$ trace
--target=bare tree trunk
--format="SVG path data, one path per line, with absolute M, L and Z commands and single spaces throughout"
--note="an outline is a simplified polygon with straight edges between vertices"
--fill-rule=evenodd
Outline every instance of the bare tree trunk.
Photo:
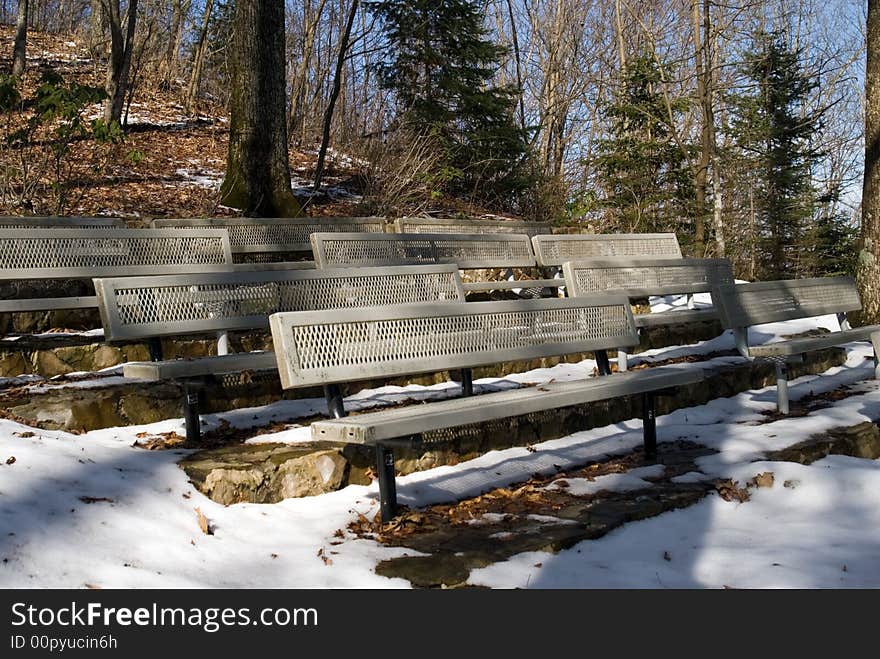
M 206 0 L 203 20 L 197 43 L 195 48 L 193 66 L 184 102 L 185 108 L 188 113 L 192 111 L 198 93 L 205 57 L 207 50 L 207 37 L 214 0 Z
M 174 0 L 171 29 L 166 46 L 165 54 L 160 66 L 160 82 L 166 89 L 170 87 L 174 74 L 178 60 L 185 18 L 189 10 L 190 2 L 183 0 Z
M 626 67 L 626 52 L 623 31 L 622 17 L 620 4 L 621 0 L 615 0 L 616 31 L 620 71 L 621 78 L 624 75 Z
M 346 24 L 340 40 L 333 85 L 323 121 L 322 139 L 317 162 L 314 180 L 314 190 L 318 190 L 322 179 L 327 149 L 329 145 L 330 135 L 335 105 L 340 93 L 343 69 L 349 46 L 350 37 L 360 0 L 352 0 Z
M 705 254 L 705 220 L 707 213 L 707 194 L 708 172 L 711 160 L 711 135 L 714 131 L 711 123 L 713 122 L 710 92 L 707 85 L 708 61 L 706 55 L 707 39 L 701 38 L 702 22 L 700 15 L 700 0 L 692 0 L 692 11 L 695 51 L 694 56 L 697 90 L 702 119 L 700 156 L 695 173 L 695 182 L 694 247 L 695 255 L 702 258 Z
M 26 66 L 26 52 L 27 32 L 29 12 L 29 0 L 19 0 L 18 5 L 18 11 L 15 38 L 14 39 L 13 58 L 11 72 L 13 76 L 20 77 L 24 74 Z
M 512 35 L 512 43 L 514 51 L 516 76 L 519 100 L 520 126 L 524 131 L 526 128 L 526 122 L 525 118 L 523 81 L 521 67 L 521 57 L 516 24 L 513 8 L 512 0 L 507 0 L 507 5 Z
M 307 87 L 307 74 L 314 50 L 315 35 L 327 0 L 320 0 L 318 5 L 313 14 L 306 10 L 311 7 L 311 3 L 306 4 L 304 8 L 304 25 L 303 50 L 292 80 L 290 105 L 288 123 L 290 135 L 296 135 L 297 142 L 302 143 L 305 131 L 304 110 Z
M 126 34 L 123 38 L 121 19 L 120 0 L 107 0 L 111 37 L 111 52 L 107 75 L 106 90 L 108 96 L 105 107 L 104 120 L 120 122 L 123 107 L 128 87 L 136 24 L 138 0 L 129 0 Z
M 221 203 L 252 215 L 268 217 L 288 217 L 301 215 L 301 209 L 291 190 L 287 142 L 286 101 L 285 4 L 276 0 L 236 0 L 234 12 L 234 30 L 230 55 L 231 73 L 230 128 L 226 175 L 221 187 Z
M 873 323 L 880 322 L 880 0 L 868 0 L 867 25 L 867 57 L 865 79 L 865 154 L 862 207 L 861 245 L 858 276 L 863 304 L 863 321 Z

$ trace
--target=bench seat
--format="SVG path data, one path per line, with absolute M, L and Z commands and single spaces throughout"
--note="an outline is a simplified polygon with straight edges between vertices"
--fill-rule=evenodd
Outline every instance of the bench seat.
M 501 419 L 509 417 L 611 399 L 622 396 L 656 392 L 662 388 L 686 385 L 701 381 L 704 377 L 703 370 L 695 368 L 685 369 L 668 366 L 576 381 L 558 382 L 517 389 L 379 411 L 338 419 L 312 422 L 312 439 L 361 444 L 373 444 L 430 432 Z
M 637 328 L 644 328 L 673 325 L 679 325 L 684 323 L 688 323 L 714 320 L 718 319 L 718 312 L 714 309 L 702 309 L 698 310 L 677 310 L 658 313 L 638 314 L 634 316 Z
M 754 357 L 768 358 L 799 355 L 809 352 L 837 346 L 854 341 L 866 341 L 871 340 L 871 334 L 880 333 L 880 325 L 871 325 L 827 334 L 813 337 L 800 337 L 757 346 L 749 346 L 749 354 Z
M 149 380 L 181 380 L 249 371 L 273 371 L 278 368 L 274 352 L 265 351 L 263 352 L 237 353 L 194 358 L 167 360 L 152 362 L 130 362 L 123 365 L 123 377 Z

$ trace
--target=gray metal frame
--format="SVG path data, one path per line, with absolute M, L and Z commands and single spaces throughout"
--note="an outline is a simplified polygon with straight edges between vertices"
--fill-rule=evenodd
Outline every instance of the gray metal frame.
M 299 312 L 274 314 L 269 318 L 283 388 L 287 389 L 322 384 L 338 383 L 382 377 L 469 368 L 503 362 L 632 346 L 639 342 L 628 299 L 618 295 L 597 295 L 575 299 L 526 300 L 506 302 L 475 302 L 462 305 L 419 304 L 413 305 L 398 305 L 369 309 L 349 309 L 324 312 Z M 373 328 L 381 328 L 383 321 L 390 321 L 386 327 L 397 321 L 425 321 L 442 329 L 426 353 L 417 358 L 397 356 L 394 360 L 377 363 L 358 362 L 351 356 L 340 357 L 336 364 L 313 368 L 306 372 L 302 365 L 303 356 L 298 354 L 294 331 L 309 327 L 326 326 L 328 335 L 334 335 L 334 349 L 344 354 L 348 340 L 354 345 L 368 345 L 381 350 L 376 338 L 365 341 L 357 332 L 349 331 L 348 326 L 369 322 Z M 611 307 L 625 325 L 625 331 L 592 339 L 581 338 L 563 341 L 544 341 L 536 331 L 541 330 L 542 312 L 549 318 L 565 310 L 584 310 Z M 457 332 L 463 337 L 469 330 L 450 329 L 458 317 L 494 316 L 501 314 L 531 314 L 536 326 L 501 327 L 485 326 L 484 349 L 479 351 L 457 352 L 455 346 L 441 345 L 440 341 L 454 339 Z M 493 331 L 505 336 L 512 335 L 532 345 L 501 348 L 493 347 Z M 404 346 L 411 337 L 401 336 L 398 340 Z M 587 327 L 577 329 L 586 335 Z M 328 354 L 327 359 L 336 358 L 336 354 Z
M 567 261 L 591 258 L 623 257 L 638 258 L 681 258 L 682 254 L 675 233 L 656 233 L 654 234 L 542 234 L 532 238 L 534 252 L 539 265 L 560 267 Z
M 521 234 L 380 234 L 358 233 L 313 233 L 311 237 L 313 254 L 318 268 L 411 265 L 429 263 L 454 263 L 461 269 L 530 267 L 536 265 L 529 237 Z M 370 242 L 383 242 L 390 255 L 379 257 L 358 256 L 357 251 L 367 250 Z M 345 259 L 337 259 L 328 254 L 329 246 L 334 242 L 345 241 L 350 243 Z M 449 256 L 446 245 L 460 244 L 461 256 Z M 505 254 L 492 256 L 492 243 L 500 245 Z M 489 253 L 481 255 L 480 250 Z
M 599 291 L 611 291 L 623 294 L 630 298 L 647 297 L 653 295 L 688 294 L 710 291 L 720 285 L 734 282 L 731 264 L 725 259 L 645 259 L 619 257 L 612 258 L 569 261 L 563 264 L 567 296 L 576 297 L 595 294 L 598 290 L 584 290 L 579 272 L 590 270 L 598 274 L 593 281 L 602 287 Z M 698 321 L 712 320 L 717 317 L 717 311 L 713 310 L 679 310 L 656 314 L 641 314 L 634 317 L 638 328 L 652 327 Z M 628 352 L 620 349 L 617 356 L 618 370 L 625 371 L 628 367 Z M 617 285 L 624 279 L 633 284 L 623 288 Z M 645 285 L 647 279 L 651 279 L 650 286 Z
M 767 359 L 775 363 L 777 384 L 777 407 L 780 413 L 788 414 L 790 410 L 788 390 L 788 371 L 787 362 L 800 360 L 805 353 L 854 341 L 871 341 L 874 350 L 875 378 L 880 380 L 880 362 L 877 357 L 880 346 L 880 325 L 851 328 L 846 318 L 846 312 L 862 309 L 854 279 L 847 277 L 828 277 L 797 280 L 784 280 L 720 286 L 713 293 L 713 300 L 721 318 L 722 326 L 733 331 L 736 346 L 741 355 L 748 359 Z M 830 314 L 837 314 L 842 330 L 828 335 L 790 339 L 754 347 L 749 345 L 747 329 L 751 326 Z
M 90 279 L 97 276 L 130 276 L 155 274 L 157 266 L 203 272 L 216 272 L 229 271 L 233 262 L 227 231 L 210 229 L 192 230 L 158 229 L 129 229 L 115 228 L 108 232 L 103 229 L 46 229 L 36 231 L 25 229 L 0 229 L 0 247 L 7 255 L 10 250 L 21 250 L 33 263 L 70 258 L 64 251 L 73 249 L 75 256 L 95 259 L 93 264 L 74 266 L 57 265 L 38 267 L 7 266 L 0 260 L 0 280 L 45 279 Z M 186 262 L 182 259 L 160 263 L 102 265 L 102 257 L 124 255 L 126 239 L 167 239 L 190 240 L 194 238 L 211 240 L 216 243 L 217 248 L 211 256 L 220 263 Z M 13 248 L 5 245 L 9 241 L 19 241 Z M 65 241 L 74 243 L 66 246 Z
M 214 297 L 221 306 L 219 313 L 223 313 L 222 305 L 236 302 L 228 299 L 233 293 L 225 291 L 215 294 L 200 287 L 226 287 L 230 288 L 302 282 L 322 281 L 332 288 L 334 281 L 346 282 L 355 279 L 380 278 L 387 281 L 386 287 L 390 288 L 391 278 L 398 276 L 448 275 L 452 282 L 455 296 L 448 301 L 463 304 L 465 297 L 457 269 L 454 265 L 425 265 L 400 267 L 312 270 L 212 273 L 208 274 L 164 275 L 138 277 L 96 278 L 94 283 L 106 338 L 112 342 L 162 336 L 208 333 L 222 331 L 268 328 L 270 313 L 239 316 L 196 317 L 159 322 L 124 323 L 120 313 L 120 297 L 132 294 L 125 292 L 137 290 L 148 294 L 164 288 L 187 288 L 191 291 L 174 293 L 175 298 L 191 296 L 186 304 L 209 305 Z M 340 306 L 339 301 L 314 297 L 312 308 L 329 309 Z M 169 310 L 170 315 L 179 314 L 181 309 Z
M 690 258 L 676 259 L 646 259 L 620 257 L 614 258 L 569 261 L 563 264 L 563 270 L 569 295 L 575 296 L 613 290 L 634 298 L 662 295 L 684 294 L 710 292 L 719 286 L 734 283 L 732 267 L 727 259 Z M 577 273 L 582 270 L 597 271 L 596 281 L 601 287 L 595 290 L 584 289 Z M 615 283 L 624 277 L 633 284 L 622 288 Z M 622 275 L 613 280 L 610 276 L 603 280 L 602 275 L 606 273 L 610 275 Z
M 434 234 L 447 233 L 462 234 L 489 233 L 512 233 L 532 236 L 552 232 L 552 227 L 550 223 L 509 220 L 496 220 L 480 218 L 457 219 L 453 218 L 417 217 L 402 217 L 395 220 L 394 225 L 397 232 L 402 234 L 411 233 L 430 233 Z
M 844 313 L 862 309 L 855 282 L 851 277 L 826 277 L 749 283 L 719 286 L 715 305 L 718 309 L 723 326 L 728 329 L 822 315 Z M 759 303 L 754 310 L 747 309 L 743 297 L 755 293 L 759 298 Z M 790 304 L 786 296 L 779 298 L 775 292 L 789 293 L 799 298 L 794 304 Z M 822 300 L 809 295 L 813 292 L 818 293 L 823 290 Z
M 385 233 L 385 219 L 381 217 L 325 217 L 287 218 L 251 218 L 247 217 L 229 218 L 178 218 L 153 220 L 152 225 L 156 228 L 220 228 L 229 230 L 233 254 L 268 254 L 280 252 L 288 252 L 311 251 L 311 246 L 308 237 L 311 233 L 320 232 L 353 232 L 351 231 Z M 298 241 L 257 243 L 249 242 L 243 234 L 251 227 L 267 226 L 305 228 L 295 233 L 302 233 L 304 237 Z

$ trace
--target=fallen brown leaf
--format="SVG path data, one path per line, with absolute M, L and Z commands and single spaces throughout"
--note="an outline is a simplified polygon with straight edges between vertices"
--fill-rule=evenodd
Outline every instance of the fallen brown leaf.
M 749 481 L 749 485 L 761 488 L 773 487 L 774 482 L 774 476 L 773 472 L 764 472 L 757 475 Z
M 209 535 L 213 535 L 213 530 L 207 518 L 197 506 L 194 510 L 195 510 L 197 517 L 199 527 L 204 534 Z

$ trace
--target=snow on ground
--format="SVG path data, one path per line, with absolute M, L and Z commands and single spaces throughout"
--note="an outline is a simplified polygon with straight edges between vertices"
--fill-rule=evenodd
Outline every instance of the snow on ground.
M 359 514 L 373 515 L 377 509 L 377 486 L 350 486 L 336 493 L 267 505 L 241 504 L 224 507 L 199 494 L 176 465 L 183 451 L 147 451 L 131 447 L 140 432 L 182 431 L 181 419 L 143 426 L 107 429 L 80 435 L 34 429 L 0 419 L 0 587 L 408 587 L 408 582 L 379 577 L 372 571 L 378 561 L 415 552 L 336 534 Z M 763 471 L 775 472 L 774 486 L 753 491 L 751 502 L 733 503 L 712 495 L 696 505 L 625 526 L 598 540 L 585 542 L 558 554 L 530 553 L 472 572 L 470 583 L 498 587 L 880 587 L 880 462 L 833 456 L 809 465 L 760 461 L 764 451 L 785 447 L 823 430 L 880 418 L 880 387 L 874 380 L 868 344 L 851 344 L 846 365 L 792 382 L 791 399 L 853 385 L 855 394 L 807 416 L 765 423 L 761 413 L 774 409 L 775 388 L 765 388 L 659 417 L 659 440 L 691 439 L 720 451 L 697 461 L 704 475 L 688 474 L 682 480 L 721 477 L 744 481 Z M 468 496 L 607 455 L 625 452 L 641 444 L 641 422 L 634 420 L 582 432 L 534 446 L 494 451 L 459 465 L 440 467 L 397 479 L 401 503 L 418 506 Z M 242 428 L 282 417 L 310 416 L 322 411 L 322 400 L 299 400 L 205 417 L 210 427 L 224 419 Z M 346 400 L 351 410 L 456 394 L 454 382 L 430 386 L 388 387 L 362 391 Z M 477 382 L 484 389 L 589 375 L 595 365 L 590 361 Z M 570 478 L 569 489 L 586 492 L 598 487 L 623 491 L 644 486 L 655 467 L 583 481 Z M 650 351 L 633 359 L 663 359 L 675 355 L 732 349 L 732 339 L 727 335 L 693 346 Z M 818 325 L 837 329 L 831 317 L 758 329 L 752 340 L 768 340 Z M 262 441 L 301 441 L 309 437 L 305 426 L 258 438 Z M 213 536 L 199 531 L 196 507 L 210 520 Z M 712 367 L 706 362 L 681 368 Z M 720 363 L 742 357 L 716 357 Z

